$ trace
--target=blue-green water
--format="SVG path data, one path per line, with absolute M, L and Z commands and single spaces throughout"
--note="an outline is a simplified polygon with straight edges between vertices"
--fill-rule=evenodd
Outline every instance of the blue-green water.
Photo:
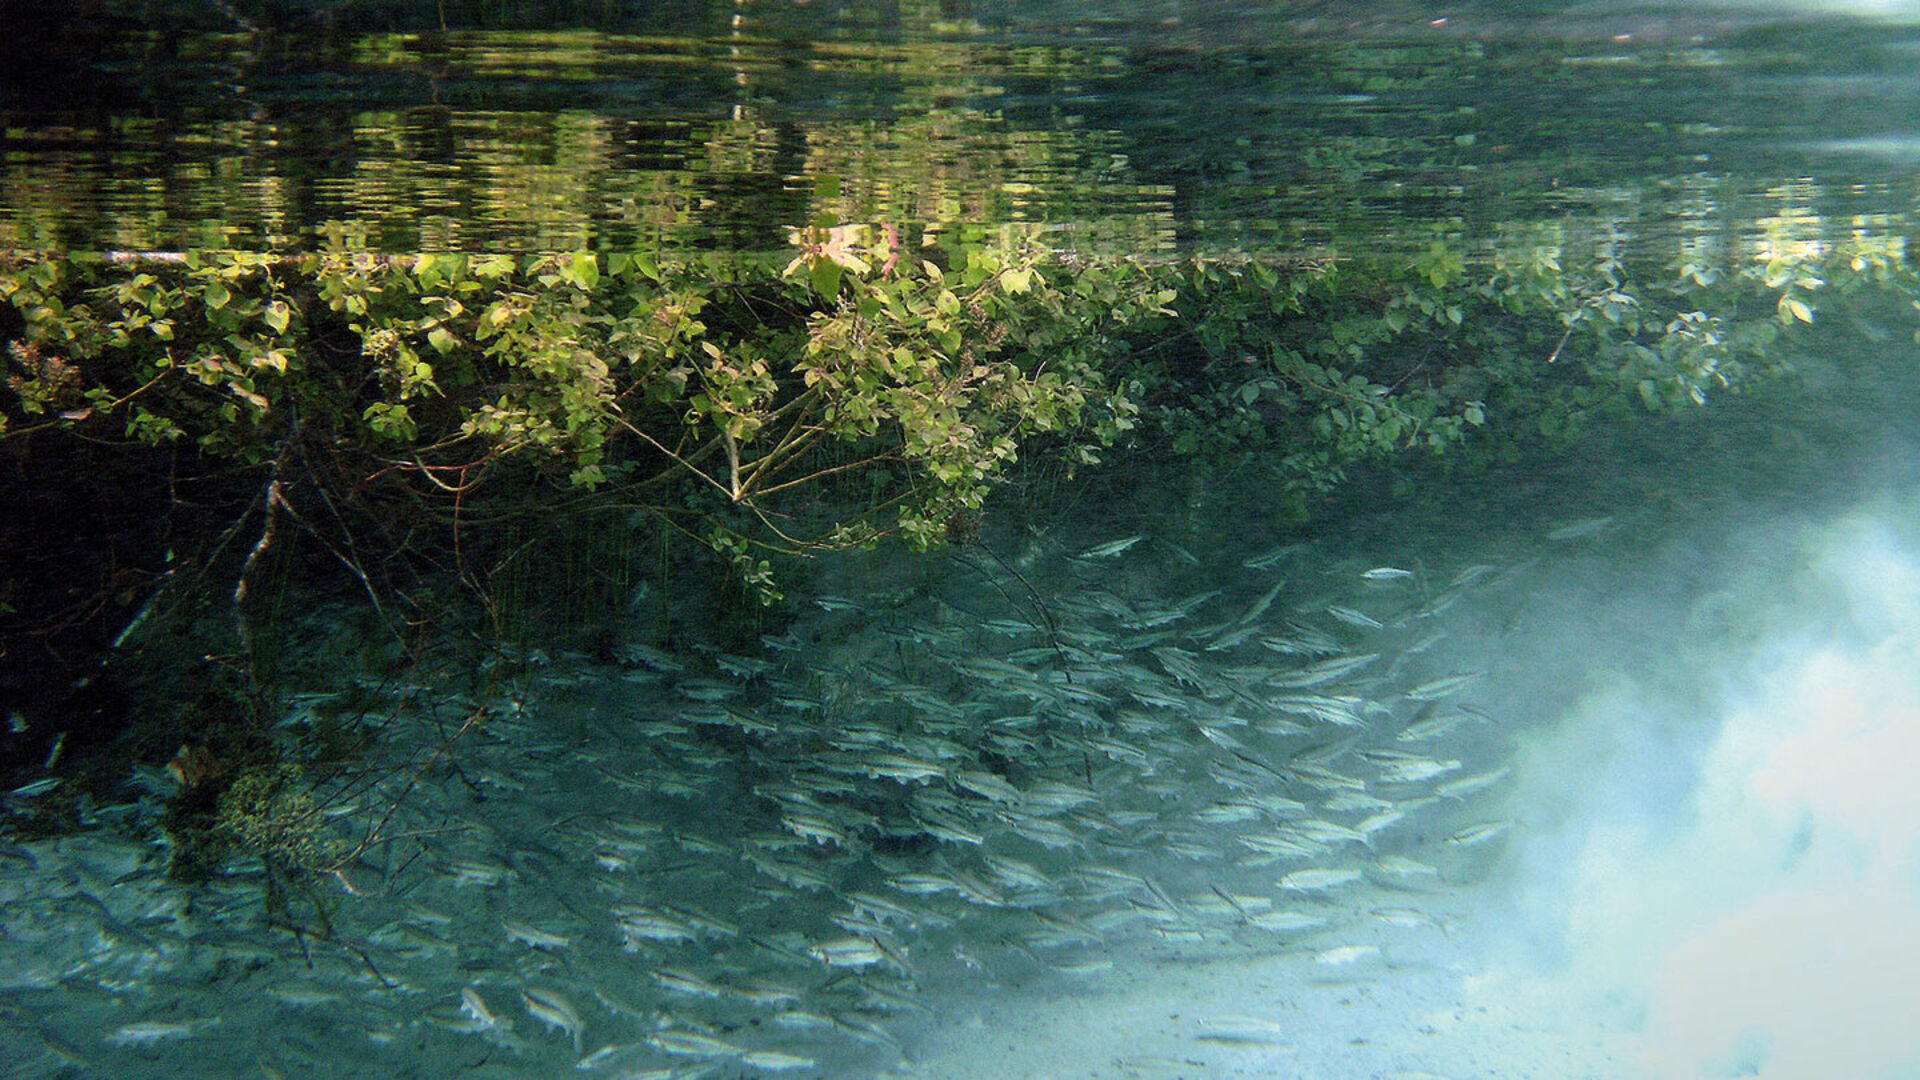
M 292 696 L 281 729 L 379 728 L 359 768 L 315 787 L 306 842 L 356 854 L 279 907 L 257 860 L 234 858 L 206 885 L 170 884 L 160 808 L 178 783 L 150 764 L 81 833 L 0 847 L 0 1071 L 19 1076 L 1814 1077 L 1920 1076 L 1909 973 L 1920 959 L 1914 836 L 1916 561 L 1912 316 L 1834 301 L 1784 361 L 1795 378 L 1598 436 L 1559 459 L 1342 492 L 1302 539 L 1257 486 L 1141 460 L 1127 501 L 1075 494 L 989 522 L 984 554 L 822 556 L 800 616 L 747 649 L 524 649 L 472 669 L 380 679 L 345 664 Z M 777 249 L 812 214 L 949 229 L 1024 224 L 1065 250 L 1333 249 L 1512 233 L 1659 257 L 1817 245 L 1863 234 L 1902 252 L 1913 199 L 1915 31 L 1896 19 L 1589 12 L 1510 22 L 1479 16 L 1121 11 L 1052 22 L 1009 11 L 901 13 L 897 24 L 781 16 L 745 4 L 687 12 L 691 26 L 334 34 L 310 57 L 216 34 L 159 67 L 188 88 L 10 105 L 2 228 L 13 244 L 87 247 L 300 246 L 328 222 L 376 247 Z M 356 655 L 354 613 L 321 605 L 299 621 L 309 657 Z

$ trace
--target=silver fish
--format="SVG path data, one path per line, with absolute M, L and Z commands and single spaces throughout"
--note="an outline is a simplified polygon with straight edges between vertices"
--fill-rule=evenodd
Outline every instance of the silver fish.
M 807 949 L 808 954 L 817 960 L 831 967 L 862 968 L 877 964 L 886 959 L 886 954 L 873 939 L 858 937 L 846 937 L 817 943 Z
M 1598 535 L 1611 527 L 1616 519 L 1612 515 L 1578 520 L 1564 524 L 1548 532 L 1547 540 L 1561 542 Z
M 813 1068 L 815 1064 L 814 1059 L 778 1051 L 752 1051 L 741 1056 L 741 1062 L 764 1071 L 779 1072 Z
M 1362 629 L 1377 630 L 1386 628 L 1383 623 L 1359 610 L 1341 605 L 1329 605 L 1326 609 L 1327 614 L 1339 621 Z
M 689 1031 L 660 1031 L 648 1037 L 646 1042 L 664 1053 L 679 1056 L 702 1057 L 731 1057 L 745 1053 L 745 1048 L 710 1035 Z
M 1202 1031 L 1196 1038 L 1205 1041 L 1232 1043 L 1254 1043 L 1286 1045 L 1294 1029 L 1275 1021 L 1245 1016 L 1225 1016 L 1221 1017 L 1200 1017 L 1195 1021 Z
M 1281 888 L 1299 892 L 1316 892 L 1349 884 L 1362 878 L 1361 870 L 1346 868 L 1317 868 L 1291 872 L 1281 878 L 1279 884 Z
M 1485 772 L 1457 779 L 1440 785 L 1434 789 L 1434 793 L 1444 798 L 1462 799 L 1466 796 L 1489 788 L 1503 780 L 1511 773 L 1512 766 L 1506 765 Z
M 1381 957 L 1381 948 L 1376 945 L 1347 945 L 1321 950 L 1315 954 L 1315 961 L 1320 964 L 1330 966 L 1345 966 Z
M 1407 700 L 1424 702 L 1441 700 L 1473 683 L 1482 677 L 1482 672 L 1469 672 L 1440 677 L 1420 683 L 1406 691 L 1403 695 Z
M 538 987 L 528 987 L 522 991 L 523 1004 L 529 1014 L 570 1037 L 576 1058 L 582 1053 L 581 1043 L 584 1024 L 578 1012 L 567 998 L 557 990 Z
M 1078 557 L 1100 559 L 1114 557 L 1130 549 L 1144 539 L 1144 534 L 1136 534 L 1131 536 L 1094 547 L 1081 552 Z
M 461 990 L 461 1012 L 485 1029 L 504 1030 L 511 1027 L 511 1022 L 504 1020 L 493 1011 L 475 987 L 469 986 Z
M 533 948 L 561 949 L 568 946 L 570 939 L 565 936 L 548 932 L 532 926 L 503 918 L 501 922 L 509 941 L 519 941 Z
M 192 1037 L 199 1029 L 219 1023 L 218 1017 L 177 1021 L 146 1021 L 122 1025 L 106 1035 L 103 1040 L 110 1044 L 122 1046 L 139 1046 Z
M 1512 828 L 1514 822 L 1510 820 L 1497 820 L 1478 823 L 1461 828 L 1450 836 L 1447 842 L 1464 847 L 1470 847 L 1490 842 L 1502 836 Z

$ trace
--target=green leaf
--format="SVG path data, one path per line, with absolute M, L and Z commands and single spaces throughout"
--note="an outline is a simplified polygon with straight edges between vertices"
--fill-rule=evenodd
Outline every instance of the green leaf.
M 231 294 L 224 284 L 217 281 L 208 285 L 202 292 L 202 301 L 208 309 L 217 310 L 224 307 L 231 299 Z
M 285 333 L 290 323 L 290 308 L 284 301 L 274 300 L 267 305 L 263 312 L 263 320 L 277 333 Z
M 365 410 L 363 417 L 373 431 L 383 437 L 397 441 L 409 441 L 415 437 L 417 428 L 405 405 L 386 403 L 376 403 Z
M 836 298 L 843 274 L 843 267 L 829 258 L 819 257 L 812 260 L 810 268 L 810 277 L 812 285 L 822 298 L 830 301 Z
M 459 338 L 445 328 L 436 326 L 428 334 L 428 341 L 433 348 L 443 355 L 448 353 L 459 346 Z
M 595 252 L 578 252 L 572 256 L 567 274 L 568 279 L 583 289 L 590 291 L 596 288 L 600 279 L 600 270 Z

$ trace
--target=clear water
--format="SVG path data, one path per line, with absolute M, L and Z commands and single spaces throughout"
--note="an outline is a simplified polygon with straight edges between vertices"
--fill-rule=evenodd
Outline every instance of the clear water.
M 1791 357 L 1795 382 L 1595 440 L 1569 459 L 1344 496 L 1311 540 L 1291 547 L 1258 489 L 1174 474 L 1087 489 L 985 536 L 994 558 L 827 558 L 810 586 L 821 601 L 756 655 L 530 652 L 483 671 L 363 686 L 384 757 L 327 792 L 326 838 L 383 840 L 277 915 L 254 863 L 193 890 L 165 882 L 157 777 L 84 834 L 0 848 L 0 1071 L 21 1076 L 1773 1077 L 1920 1076 L 1910 977 L 1920 955 L 1913 772 L 1920 579 L 1911 323 L 1836 305 Z M 519 27 L 381 34 L 331 27 L 311 50 L 192 36 L 158 64 L 134 38 L 103 55 L 186 91 L 90 91 L 9 107 L 0 233 L 10 244 L 88 247 L 300 246 L 328 221 L 380 248 L 681 246 L 770 251 L 813 213 L 947 229 L 1028 222 L 1064 248 L 1153 251 L 1423 245 L 1436 228 L 1471 237 L 1541 227 L 1642 252 L 1904 232 L 1914 204 L 1916 29 L 1884 12 L 1761 18 L 1724 8 L 1359 17 L 1334 9 L 907 12 L 879 27 L 844 11 L 808 19 L 739 3 L 554 35 Z M 322 723 L 340 680 L 297 702 L 288 726 Z M 313 638 L 351 639 L 347 613 L 319 611 Z

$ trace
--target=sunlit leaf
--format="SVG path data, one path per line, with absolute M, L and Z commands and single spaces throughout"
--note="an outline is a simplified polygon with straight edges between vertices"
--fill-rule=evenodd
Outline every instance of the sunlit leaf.
M 592 252 L 577 252 L 570 258 L 567 274 L 568 279 L 583 289 L 591 291 L 596 288 L 600 279 L 600 272 L 596 254 Z

